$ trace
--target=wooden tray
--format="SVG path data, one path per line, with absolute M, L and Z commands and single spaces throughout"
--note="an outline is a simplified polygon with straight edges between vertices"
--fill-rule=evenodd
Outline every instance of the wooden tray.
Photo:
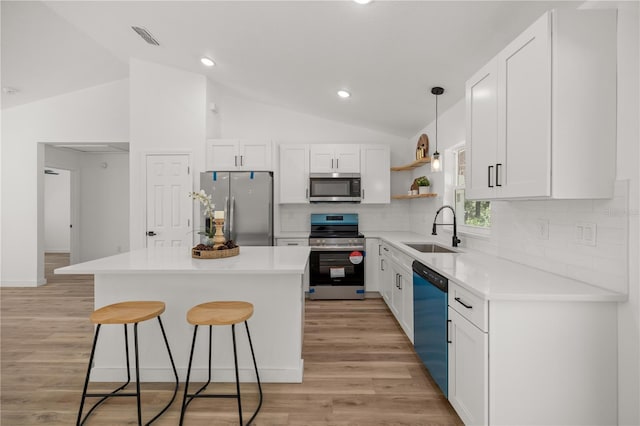
M 214 259 L 238 256 L 240 247 L 236 247 L 232 249 L 218 250 L 198 250 L 192 247 L 192 258 L 205 259 Z

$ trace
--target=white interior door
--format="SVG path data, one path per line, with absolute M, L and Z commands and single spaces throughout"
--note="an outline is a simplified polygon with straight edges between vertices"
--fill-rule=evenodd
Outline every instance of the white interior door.
M 192 180 L 190 172 L 189 155 L 147 155 L 146 160 L 146 192 L 147 232 L 146 243 L 147 247 L 158 246 L 190 246 L 192 242 L 192 213 L 193 201 L 188 195 L 192 190 Z

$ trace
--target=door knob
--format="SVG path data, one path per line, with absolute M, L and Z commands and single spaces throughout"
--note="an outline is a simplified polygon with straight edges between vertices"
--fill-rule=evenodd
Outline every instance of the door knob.
M 149 231 L 145 234 L 148 236 L 156 236 L 157 234 L 153 231 Z

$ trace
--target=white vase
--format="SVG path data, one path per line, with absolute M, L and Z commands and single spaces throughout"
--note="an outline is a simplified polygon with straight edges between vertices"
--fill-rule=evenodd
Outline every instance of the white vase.
M 418 193 L 421 194 L 428 194 L 429 192 L 430 187 L 428 186 L 419 186 L 418 189 Z

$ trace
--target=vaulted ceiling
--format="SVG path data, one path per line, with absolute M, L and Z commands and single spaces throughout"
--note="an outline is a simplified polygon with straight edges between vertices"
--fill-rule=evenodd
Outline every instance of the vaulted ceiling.
M 291 1 L 5 1 L 0 2 L 2 24 L 1 81 L 3 90 L 15 89 L 16 93 L 2 93 L 2 107 L 6 108 L 127 77 L 129 58 L 138 58 L 206 75 L 212 81 L 244 97 L 309 114 L 409 138 L 434 119 L 434 97 L 430 93 L 431 86 L 443 86 L 446 92 L 438 99 L 440 112 L 464 97 L 464 81 L 475 71 L 546 10 L 553 7 L 576 8 L 583 2 L 559 1 L 375 1 L 365 6 L 347 0 Z M 132 26 L 144 27 L 160 42 L 159 46 L 150 46 L 132 30 Z M 206 68 L 198 61 L 203 54 L 216 61 L 216 67 Z M 338 89 L 348 89 L 353 95 L 347 100 L 335 96 Z

